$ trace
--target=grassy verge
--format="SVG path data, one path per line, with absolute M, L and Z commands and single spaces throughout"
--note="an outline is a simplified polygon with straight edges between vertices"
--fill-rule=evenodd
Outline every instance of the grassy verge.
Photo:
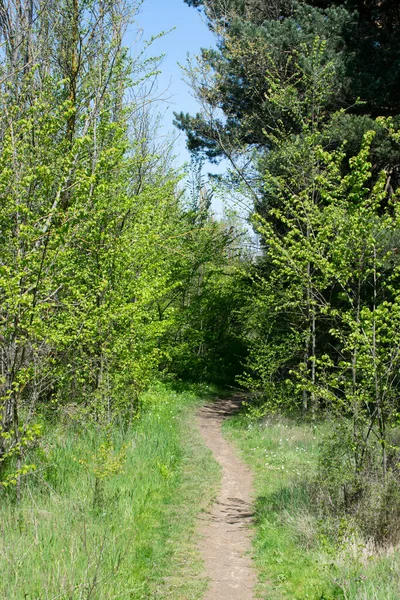
M 328 424 L 314 426 L 282 418 L 271 418 L 261 421 L 251 421 L 242 413 L 225 422 L 224 428 L 227 436 L 238 445 L 246 462 L 251 466 L 255 474 L 256 500 L 256 526 L 254 546 L 254 557 L 260 573 L 260 596 L 273 600 L 394 600 L 400 598 L 400 553 L 393 548 L 380 552 L 355 536 L 347 527 L 346 521 L 334 522 L 322 517 L 315 508 L 315 494 L 309 484 L 316 470 L 319 445 Z
M 0 597 L 15 600 L 141 599 L 170 598 L 175 600 L 201 597 L 205 584 L 201 576 L 201 564 L 195 548 L 195 517 L 210 497 L 218 478 L 218 469 L 199 439 L 192 417 L 200 396 L 188 392 L 176 393 L 159 387 L 143 399 L 146 409 L 142 418 L 131 430 L 113 429 L 107 437 L 92 425 L 67 425 L 47 431 L 46 444 L 40 453 L 37 473 L 27 477 L 22 499 L 19 504 L 3 496 L 0 512 L 0 552 L 1 556 Z

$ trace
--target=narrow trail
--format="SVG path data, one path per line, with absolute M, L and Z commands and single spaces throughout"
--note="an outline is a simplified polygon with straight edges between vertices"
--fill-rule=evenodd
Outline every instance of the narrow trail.
M 211 582 L 203 600 L 253 600 L 256 577 L 249 554 L 251 543 L 249 527 L 252 521 L 252 488 L 253 484 L 251 472 L 237 455 L 232 447 L 222 436 L 221 425 L 225 417 L 233 413 L 240 406 L 241 398 L 221 399 L 212 404 L 206 405 L 200 409 L 197 416 L 201 435 L 206 445 L 212 450 L 214 457 L 222 466 L 222 481 L 216 500 L 204 519 L 200 529 L 201 538 L 199 546 L 205 565 L 206 574 Z

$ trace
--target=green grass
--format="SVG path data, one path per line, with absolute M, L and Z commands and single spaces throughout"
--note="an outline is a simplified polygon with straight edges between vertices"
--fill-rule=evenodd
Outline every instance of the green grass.
M 25 477 L 22 501 L 18 504 L 3 496 L 0 512 L 0 597 L 12 600 L 79 600 L 166 599 L 183 600 L 201 598 L 206 584 L 201 575 L 202 565 L 196 549 L 196 515 L 210 500 L 219 477 L 218 467 L 201 442 L 193 420 L 194 411 L 200 400 L 198 395 L 188 392 L 178 393 L 159 387 L 142 399 L 146 408 L 140 421 L 127 432 L 115 428 L 111 434 L 111 448 L 100 449 L 106 438 L 91 424 L 69 424 L 47 431 L 43 448 L 37 453 L 40 459 L 37 474 Z M 96 483 L 95 473 L 104 478 Z
M 379 552 L 355 536 L 353 532 L 346 530 L 346 520 L 342 524 L 322 518 L 316 507 L 316 493 L 310 483 L 316 470 L 319 445 L 329 424 L 311 425 L 284 418 L 269 418 L 262 421 L 251 420 L 243 412 L 226 421 L 224 427 L 225 434 L 239 447 L 245 460 L 252 468 L 255 475 L 256 515 L 254 545 L 254 556 L 260 579 L 260 597 L 273 600 L 398 600 L 400 596 L 400 553 L 392 549 Z M 333 529 L 341 527 L 345 529 L 336 536 Z

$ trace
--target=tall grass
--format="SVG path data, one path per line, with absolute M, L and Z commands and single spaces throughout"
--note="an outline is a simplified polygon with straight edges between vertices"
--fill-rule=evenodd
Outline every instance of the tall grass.
M 200 576 L 201 564 L 194 545 L 196 515 L 209 500 L 218 478 L 218 469 L 199 439 L 191 417 L 200 399 L 196 394 L 185 392 L 179 394 L 160 387 L 143 398 L 145 409 L 142 419 L 127 431 L 114 427 L 107 436 L 93 424 L 73 423 L 52 428 L 47 432 L 45 446 L 36 452 L 37 472 L 26 477 L 22 498 L 18 504 L 10 497 L 2 496 L 0 514 L 0 598 L 12 600 L 80 600 L 143 599 L 166 598 L 177 599 L 200 598 L 206 584 Z
M 226 421 L 223 429 L 229 438 L 239 446 L 244 458 L 253 469 L 255 474 L 256 507 L 254 557 L 260 573 L 260 596 L 272 600 L 392 600 L 400 598 L 400 552 L 395 548 L 379 550 L 360 537 L 346 519 L 330 519 L 317 509 L 318 492 L 315 483 L 320 444 L 329 429 L 329 423 L 311 424 L 281 417 L 258 420 L 249 418 L 244 412 Z

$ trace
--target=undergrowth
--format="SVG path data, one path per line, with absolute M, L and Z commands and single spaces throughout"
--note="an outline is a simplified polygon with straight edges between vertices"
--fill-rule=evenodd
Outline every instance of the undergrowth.
M 201 396 L 190 391 L 175 392 L 160 386 L 142 398 L 143 412 L 141 419 L 126 431 L 121 427 L 113 427 L 108 433 L 97 429 L 94 423 L 70 420 L 64 426 L 48 427 L 45 445 L 35 452 L 36 471 L 26 477 L 21 501 L 17 504 L 11 493 L 2 497 L 0 513 L 0 550 L 1 560 L 0 597 L 12 600 L 70 600 L 175 599 L 200 598 L 206 585 L 201 576 L 201 563 L 194 543 L 195 517 L 210 497 L 218 479 L 218 469 L 200 440 L 191 418 Z
M 397 600 L 400 596 L 400 553 L 393 547 L 380 548 L 363 538 L 347 517 L 334 515 L 330 517 L 319 509 L 317 477 L 320 443 L 329 435 L 330 422 L 310 424 L 294 419 L 274 416 L 256 420 L 241 412 L 225 422 L 224 429 L 227 436 L 238 445 L 246 462 L 253 468 L 255 475 L 255 523 L 254 556 L 260 575 L 260 596 L 273 600 Z

